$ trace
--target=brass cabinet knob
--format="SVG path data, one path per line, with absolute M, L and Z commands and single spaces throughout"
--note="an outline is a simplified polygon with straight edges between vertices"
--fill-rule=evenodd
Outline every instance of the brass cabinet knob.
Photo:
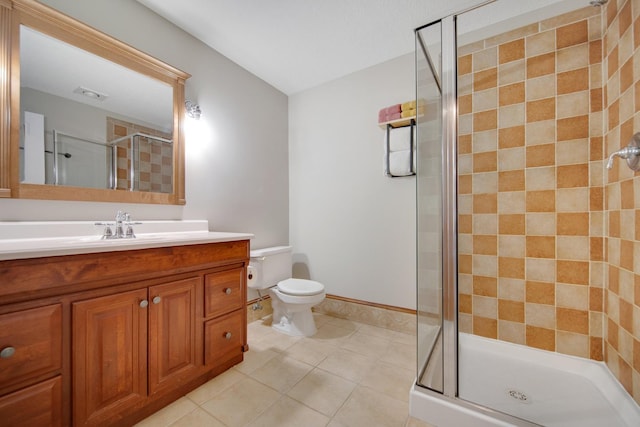
M 0 352 L 0 358 L 5 359 L 11 358 L 14 354 L 15 352 L 15 348 L 10 346 L 3 348 Z

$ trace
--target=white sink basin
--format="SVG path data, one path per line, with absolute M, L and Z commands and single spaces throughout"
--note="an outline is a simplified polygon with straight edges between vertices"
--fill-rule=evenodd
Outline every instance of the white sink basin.
M 137 231 L 144 230 L 147 223 L 143 223 L 134 227 L 136 238 L 102 239 L 102 228 L 93 226 L 93 223 L 79 222 L 82 227 L 82 231 L 91 230 L 91 234 L 85 234 L 50 237 L 31 237 L 35 234 L 32 229 L 27 227 L 21 231 L 28 230 L 28 238 L 12 238 L 16 233 L 3 233 L 11 238 L 3 238 L 2 231 L 6 231 L 5 223 L 0 223 L 0 260 L 16 259 L 113 251 L 130 250 L 168 246 L 177 246 L 252 239 L 254 235 L 246 233 L 209 232 L 207 228 L 207 221 L 200 221 L 196 226 L 190 224 L 179 231 L 155 232 L 160 228 L 159 221 L 155 221 L 145 229 L 155 231 L 147 233 Z M 174 225 L 182 221 L 166 221 Z M 26 223 L 19 223 L 22 228 Z M 59 229 L 60 224 L 54 223 Z

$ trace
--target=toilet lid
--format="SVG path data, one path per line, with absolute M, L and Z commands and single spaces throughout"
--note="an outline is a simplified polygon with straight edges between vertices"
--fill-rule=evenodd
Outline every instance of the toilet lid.
M 321 283 L 309 280 L 299 279 L 287 279 L 278 283 L 277 288 L 282 292 L 291 295 L 296 295 L 303 296 L 314 295 L 320 293 L 324 291 L 324 287 Z

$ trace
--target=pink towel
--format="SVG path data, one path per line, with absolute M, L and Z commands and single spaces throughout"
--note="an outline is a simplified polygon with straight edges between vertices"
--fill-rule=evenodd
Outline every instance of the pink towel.
M 397 105 L 393 105 L 386 108 L 386 114 L 390 115 L 392 114 L 399 113 L 402 111 L 401 108 L 401 104 L 395 104 Z
M 401 109 L 401 104 L 397 104 L 382 109 L 379 111 L 378 122 L 380 123 L 388 121 L 394 119 L 389 119 L 388 117 L 395 114 L 400 114 L 402 110 Z
M 379 114 L 378 123 L 385 123 L 391 121 L 396 120 L 401 118 L 401 112 L 397 112 L 397 113 L 382 115 L 384 114 Z

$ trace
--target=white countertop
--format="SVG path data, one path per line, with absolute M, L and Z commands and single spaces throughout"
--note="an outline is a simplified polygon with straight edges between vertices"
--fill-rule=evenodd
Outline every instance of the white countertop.
M 207 221 L 148 221 L 134 226 L 136 238 L 111 239 L 107 240 L 101 239 L 102 227 L 95 226 L 93 222 L 79 221 L 77 222 L 40 222 L 36 223 L 18 222 L 0 222 L 0 260 L 6 260 L 106 252 L 189 245 L 245 240 L 253 238 L 254 234 L 207 231 Z

